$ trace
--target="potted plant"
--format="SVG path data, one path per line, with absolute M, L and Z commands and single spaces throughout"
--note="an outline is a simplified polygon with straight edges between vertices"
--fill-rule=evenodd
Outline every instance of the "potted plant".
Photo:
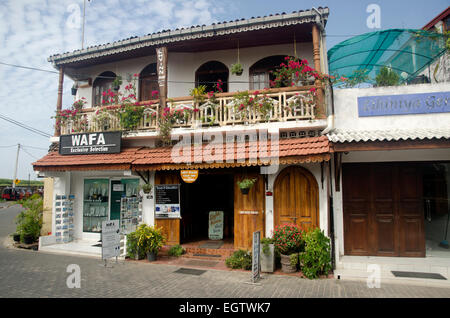
M 309 279 L 317 278 L 321 275 L 328 275 L 332 271 L 330 239 L 318 228 L 316 228 L 307 232 L 304 237 L 305 244 L 304 251 L 299 254 L 299 262 L 301 266 L 302 273 Z
M 136 231 L 137 245 L 141 253 L 146 254 L 149 261 L 153 261 L 156 260 L 157 254 L 164 244 L 165 238 L 162 233 L 162 229 L 146 225 L 148 224 L 141 224 Z
M 146 183 L 140 186 L 140 187 L 143 191 L 145 194 L 149 194 L 152 190 L 153 186 L 149 183 Z
M 231 69 L 231 73 L 238 76 L 241 76 L 243 72 L 243 68 L 241 64 L 241 63 L 237 62 L 239 63 L 232 64 Z
M 272 238 L 263 238 L 261 241 L 262 245 L 261 246 L 260 254 L 261 264 L 261 271 L 264 272 L 274 272 L 275 268 L 275 252 L 273 240 Z
M 122 78 L 119 74 L 119 76 L 116 76 L 112 84 L 114 90 L 117 91 L 119 90 L 121 85 L 122 85 Z
M 256 178 L 246 178 L 241 181 L 237 181 L 237 183 L 240 189 L 242 194 L 246 195 L 248 194 L 250 189 L 254 184 L 257 180 Z
M 291 273 L 297 271 L 298 253 L 303 251 L 304 247 L 303 231 L 295 224 L 286 224 L 281 226 L 276 226 L 273 235 L 273 239 L 276 251 L 280 252 L 281 259 L 282 271 L 286 273 Z

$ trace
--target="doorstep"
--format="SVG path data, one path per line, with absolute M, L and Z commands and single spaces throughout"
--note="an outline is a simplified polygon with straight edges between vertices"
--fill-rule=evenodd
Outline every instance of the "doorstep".
M 39 251 L 54 253 L 76 255 L 81 255 L 101 258 L 102 252 L 101 247 L 97 246 L 92 246 L 100 243 L 95 240 L 76 240 L 66 243 L 59 243 L 48 245 L 43 246 L 39 246 Z
M 348 280 L 363 280 L 367 281 L 368 278 L 374 271 L 367 267 L 372 264 L 380 266 L 380 276 L 381 284 L 386 283 L 397 283 L 450 288 L 450 258 L 438 258 L 434 257 L 418 258 L 394 257 L 377 257 L 355 256 L 342 256 L 337 264 L 334 273 L 335 279 Z M 447 280 L 430 279 L 407 277 L 395 277 L 392 271 L 410 272 L 419 273 L 433 273 L 442 275 Z

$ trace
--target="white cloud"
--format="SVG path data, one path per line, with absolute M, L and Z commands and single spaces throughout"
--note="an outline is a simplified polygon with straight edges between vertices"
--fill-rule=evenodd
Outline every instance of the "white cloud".
M 81 14 L 83 0 L 48 1 L 42 0 L 1 0 L 0 5 L 0 62 L 35 67 L 54 71 L 47 59 L 51 55 L 75 50 L 81 48 L 81 28 L 66 25 L 74 11 L 67 8 L 71 5 L 79 5 Z M 86 24 L 85 47 L 115 41 L 132 36 L 140 36 L 160 30 L 200 24 L 209 24 L 215 21 L 215 16 L 224 11 L 224 5 L 221 1 L 191 0 L 128 0 L 120 1 L 116 0 L 102 1 L 94 0 L 86 3 Z M 4 66 L 0 64 L 0 113 L 20 121 L 28 125 L 53 134 L 53 121 L 50 117 L 54 115 L 57 96 L 58 74 L 54 74 Z M 47 149 L 50 143 L 47 139 L 4 121 L 0 119 L 0 146 L 10 145 L 19 143 Z M 0 157 L 2 161 L 0 168 L 0 177 L 12 178 L 16 149 L 12 148 L 0 148 Z M 22 152 L 19 159 L 18 178 L 27 179 L 29 172 L 34 179 L 34 174 L 31 164 L 35 159 Z M 68 106 L 72 100 L 70 93 L 71 81 L 65 77 L 63 103 Z M 26 150 L 36 157 L 42 157 L 47 151 L 33 149 Z

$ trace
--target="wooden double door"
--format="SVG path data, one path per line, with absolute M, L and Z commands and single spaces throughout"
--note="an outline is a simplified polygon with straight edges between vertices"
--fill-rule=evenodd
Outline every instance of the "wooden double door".
M 425 257 L 424 219 L 423 214 L 422 176 L 420 166 L 416 164 L 406 163 L 353 163 L 343 165 L 343 172 L 342 176 L 343 188 L 344 242 L 344 251 L 346 255 L 384 256 Z

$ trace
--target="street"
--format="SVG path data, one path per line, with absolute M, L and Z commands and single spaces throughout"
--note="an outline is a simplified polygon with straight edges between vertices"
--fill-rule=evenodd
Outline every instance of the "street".
M 332 279 L 310 280 L 290 276 L 274 275 L 264 275 L 260 285 L 247 284 L 250 278 L 250 272 L 207 270 L 200 275 L 177 273 L 179 266 L 152 264 L 147 262 L 121 261 L 117 264 L 111 261 L 113 268 L 103 267 L 100 259 L 90 257 L 70 256 L 11 248 L 9 235 L 15 230 L 14 218 L 19 212 L 21 208 L 17 205 L 9 207 L 3 201 L 0 205 L 0 237 L 1 241 L 0 254 L 0 297 L 5 298 L 15 297 L 19 298 L 38 297 L 88 298 L 92 297 L 99 298 L 119 297 L 130 298 L 144 297 L 153 298 L 294 298 L 327 297 L 335 298 L 346 297 L 368 298 L 415 297 L 450 297 L 450 289 L 396 284 L 381 284 L 381 288 L 368 288 L 366 282 L 340 281 Z M 80 272 L 80 288 L 69 288 L 67 282 L 72 271 L 66 271 L 71 264 L 79 265 Z

